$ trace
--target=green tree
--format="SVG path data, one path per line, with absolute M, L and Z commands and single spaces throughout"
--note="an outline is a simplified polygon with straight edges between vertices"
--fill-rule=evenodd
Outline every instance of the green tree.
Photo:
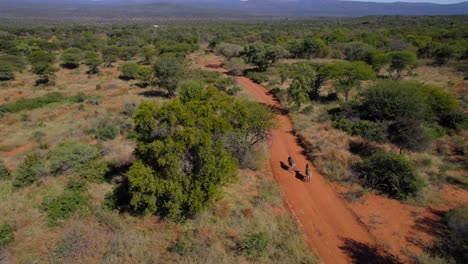
M 117 61 L 120 55 L 120 48 L 116 46 L 108 46 L 102 50 L 102 54 L 103 60 L 105 64 L 107 67 L 111 67 L 113 63 Z
M 82 52 L 80 49 L 76 48 L 71 48 L 64 50 L 61 56 L 62 66 L 66 68 L 73 69 L 78 67 L 81 62 L 82 58 Z
M 239 76 L 243 75 L 243 72 L 245 67 L 245 63 L 243 59 L 241 58 L 233 58 L 231 59 L 225 63 L 224 64 L 224 68 L 225 68 L 231 72 L 234 76 Z
M 306 79 L 305 77 L 300 77 L 296 79 L 292 82 L 292 83 L 288 90 L 288 99 L 289 101 L 294 103 L 298 109 L 299 110 L 300 109 L 302 104 L 308 102 L 309 100 L 309 94 L 311 89 L 310 84 Z
M 119 69 L 121 72 L 120 78 L 127 80 L 129 80 L 137 78 L 140 67 L 137 63 L 133 62 L 129 62 L 122 64 L 119 68 Z
M 395 51 L 387 54 L 388 57 L 390 62 L 390 70 L 397 72 L 395 78 L 397 79 L 401 78 L 401 75 L 404 70 L 409 69 L 413 67 L 417 64 L 417 59 L 415 54 L 411 52 L 407 51 Z
M 359 42 L 350 42 L 345 45 L 344 52 L 346 59 L 352 61 L 364 61 L 367 59 L 369 55 L 374 49 L 373 47 L 365 43 Z
M 136 74 L 136 78 L 141 81 L 150 86 L 153 84 L 154 74 L 154 72 L 152 68 L 148 66 L 140 66 Z
M 87 51 L 89 52 L 85 52 L 83 56 L 84 58 L 84 64 L 88 66 L 88 74 L 97 74 L 99 71 L 99 67 L 100 67 L 102 63 L 102 59 L 100 57 L 98 53 L 91 51 Z
M 48 83 L 51 75 L 55 73 L 55 72 L 59 70 L 51 65 L 55 60 L 55 54 L 40 50 L 36 50 L 28 54 L 28 59 L 32 66 L 32 72 L 40 76 L 40 79 L 35 83 L 37 84 L 44 83 Z
M 345 96 L 345 102 L 349 101 L 348 100 L 349 94 L 352 89 L 359 88 L 362 80 L 371 80 L 376 78 L 375 73 L 369 65 L 364 62 L 359 61 L 357 62 L 348 62 L 345 61 L 341 62 L 337 62 L 326 66 L 324 66 L 330 68 L 326 70 L 328 73 L 328 78 L 336 80 L 335 86 L 337 90 L 343 92 Z
M 429 147 L 431 140 L 422 126 L 423 124 L 423 120 L 411 118 L 399 118 L 389 126 L 388 130 L 388 134 L 391 142 L 396 145 L 400 147 L 400 155 L 404 149 L 418 151 L 423 150 Z
M 321 38 L 316 37 L 314 38 L 305 38 L 303 42 L 303 53 L 306 58 L 312 58 L 310 57 L 320 58 L 325 57 L 329 54 L 330 50 L 330 49 L 326 44 Z
M 157 59 L 153 69 L 154 69 L 155 75 L 158 80 L 158 84 L 163 88 L 167 90 L 169 98 L 175 96 L 175 92 L 179 85 L 179 82 L 183 79 L 185 70 L 184 59 L 170 55 L 162 55 Z
M 140 49 L 143 64 L 150 65 L 153 61 L 154 56 L 157 54 L 156 50 L 152 45 L 148 45 L 143 47 Z
M 2 81 L 11 80 L 15 78 L 14 70 L 14 66 L 10 63 L 2 61 L 0 61 L 0 81 Z
M 280 59 L 288 56 L 288 52 L 282 47 L 269 45 L 262 42 L 255 42 L 255 43 L 247 45 L 244 49 L 242 53 L 244 57 L 248 63 L 252 63 L 258 67 L 260 71 L 264 71 L 274 63 Z
M 257 140 L 262 140 L 262 133 L 264 126 L 273 122 L 259 119 L 266 117 L 261 112 L 249 103 L 240 102 L 224 93 L 211 89 L 204 91 L 199 83 L 185 83 L 181 92 L 183 100 L 176 99 L 161 106 L 151 102 L 143 102 L 135 113 L 135 133 L 137 141 L 137 147 L 136 154 L 138 159 L 127 173 L 128 180 L 129 202 L 130 207 L 136 212 L 146 214 L 157 214 L 178 220 L 194 215 L 210 204 L 220 191 L 221 186 L 232 179 L 235 175 L 238 165 L 232 146 L 231 138 L 249 138 L 250 144 L 256 144 Z
M 224 56 L 229 60 L 235 57 L 238 57 L 242 51 L 243 49 L 243 47 L 239 45 L 227 43 L 221 43 L 218 48 L 218 52 Z

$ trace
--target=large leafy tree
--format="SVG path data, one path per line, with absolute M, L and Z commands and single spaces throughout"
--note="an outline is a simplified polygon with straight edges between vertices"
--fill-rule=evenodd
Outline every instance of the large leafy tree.
M 88 67 L 89 68 L 88 73 L 91 74 L 97 74 L 99 71 L 99 66 L 101 66 L 102 62 L 102 60 L 99 55 L 96 52 L 90 51 L 86 52 L 85 52 L 83 56 L 84 58 L 84 65 L 85 63 Z
M 59 70 L 51 65 L 55 60 L 55 54 L 40 50 L 31 52 L 27 57 L 32 66 L 32 72 L 40 76 L 40 80 L 36 81 L 37 84 L 42 83 L 48 83 L 51 75 L 52 75 Z
M 267 137 L 266 131 L 272 126 L 271 113 L 262 106 L 240 102 L 225 94 L 214 90 L 205 91 L 200 93 L 199 87 L 195 87 L 196 93 L 192 93 L 192 86 L 183 101 L 178 99 L 161 106 L 151 102 L 142 102 L 135 115 L 135 132 L 138 143 L 136 152 L 138 159 L 132 166 L 127 174 L 130 207 L 136 212 L 147 214 L 157 214 L 179 220 L 192 216 L 211 203 L 219 192 L 222 185 L 234 178 L 240 160 L 238 156 L 239 143 L 246 142 L 248 148 Z
M 309 100 L 309 94 L 311 90 L 310 82 L 308 82 L 307 78 L 303 77 L 298 77 L 300 78 L 295 79 L 292 83 L 288 90 L 288 100 L 296 105 L 297 108 L 300 109 L 302 104 L 308 102 Z
M 156 78 L 158 78 L 158 82 L 161 87 L 167 90 L 169 98 L 175 96 L 175 92 L 179 85 L 179 82 L 183 79 L 185 70 L 185 66 L 184 59 L 179 57 L 174 56 L 170 54 L 166 54 L 168 55 L 163 55 L 158 58 L 155 63 L 153 68 L 155 73 Z

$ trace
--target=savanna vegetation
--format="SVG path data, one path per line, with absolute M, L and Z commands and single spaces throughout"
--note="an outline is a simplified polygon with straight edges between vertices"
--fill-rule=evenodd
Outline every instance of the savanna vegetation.
M 199 65 L 204 53 L 215 53 L 225 58 L 224 66 L 234 76 L 244 75 L 266 86 L 293 118 L 295 129 L 311 161 L 329 179 L 345 184 L 355 184 L 402 202 L 423 205 L 440 200 L 435 190 L 448 183 L 467 189 L 466 100 L 468 45 L 466 16 L 441 17 L 375 17 L 294 21 L 170 23 L 159 27 L 144 25 L 65 25 L 41 27 L 0 26 L 0 210 L 0 260 L 26 262 L 139 262 L 230 263 L 234 262 L 291 263 L 317 263 L 316 259 L 282 201 L 276 182 L 260 170 L 266 157 L 265 143 L 275 122 L 272 110 L 251 101 L 232 79 L 220 73 L 203 69 Z M 445 221 L 447 229 L 427 258 L 456 262 L 465 257 L 466 241 L 462 228 L 466 223 L 466 209 L 448 212 Z

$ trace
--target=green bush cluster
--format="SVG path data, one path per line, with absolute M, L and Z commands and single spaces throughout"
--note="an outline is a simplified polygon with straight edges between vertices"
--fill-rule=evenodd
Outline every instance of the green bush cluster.
M 421 190 L 424 185 L 423 179 L 419 176 L 411 162 L 403 156 L 394 154 L 379 152 L 366 159 L 355 168 L 364 186 L 375 189 L 387 194 L 393 198 L 402 199 L 413 197 Z
M 249 258 L 253 260 L 257 260 L 262 258 L 265 254 L 269 245 L 271 244 L 271 239 L 264 233 L 257 233 L 253 234 L 250 234 L 245 237 L 239 244 L 238 248 L 241 254 L 245 255 Z
M 14 173 L 13 185 L 15 188 L 19 188 L 30 185 L 36 182 L 40 177 L 44 177 L 49 173 L 49 169 L 47 165 L 41 157 L 37 153 L 33 153 L 26 156 L 23 162 L 19 165 Z
M 10 170 L 9 172 L 8 168 L 4 165 L 3 160 L 0 160 L 0 180 L 9 180 L 11 177 Z
M 14 241 L 15 237 L 14 236 L 14 231 L 12 227 L 8 224 L 1 224 L 0 227 L 0 250 L 4 249 L 5 248 Z
M 0 113 L 16 113 L 25 110 L 31 110 L 43 107 L 49 104 L 60 102 L 65 100 L 65 96 L 58 92 L 51 92 L 41 97 L 28 99 L 24 98 L 19 99 L 12 103 L 4 104 L 0 105 Z
M 76 171 L 82 166 L 100 157 L 101 153 L 97 147 L 85 143 L 77 142 L 66 142 L 61 144 L 53 149 L 48 153 L 48 158 L 50 165 L 51 172 L 55 174 L 59 174 Z
M 59 220 L 64 220 L 68 218 L 78 210 L 85 207 L 88 203 L 88 199 L 86 195 L 86 183 L 82 181 L 71 180 L 67 185 L 66 188 L 62 194 L 55 196 L 51 196 L 45 197 L 40 207 L 41 210 L 46 213 L 49 225 L 52 226 L 57 225 Z
M 270 74 L 266 72 L 250 71 L 246 74 L 247 77 L 251 79 L 255 82 L 261 84 L 269 81 L 270 75 Z

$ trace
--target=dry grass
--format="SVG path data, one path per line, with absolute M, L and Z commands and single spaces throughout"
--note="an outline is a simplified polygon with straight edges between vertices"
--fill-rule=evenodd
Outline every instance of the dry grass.
M 45 215 L 39 208 L 44 197 L 61 194 L 72 175 L 45 178 L 35 185 L 18 190 L 12 190 L 11 181 L 0 181 L 0 222 L 11 223 L 15 230 L 15 240 L 4 253 L 6 263 L 241 263 L 318 263 L 308 247 L 302 234 L 283 204 L 276 182 L 269 176 L 246 170 L 240 173 L 238 182 L 232 183 L 224 188 L 224 195 L 207 210 L 195 218 L 182 223 L 173 223 L 154 217 L 137 217 L 125 213 L 109 212 L 102 209 L 105 194 L 112 190 L 113 184 L 88 184 L 89 205 L 55 227 L 48 227 Z M 134 159 L 133 153 L 135 146 L 124 134 L 111 141 L 99 141 L 85 131 L 97 127 L 105 118 L 121 123 L 131 118 L 122 113 L 126 103 L 138 103 L 145 99 L 163 102 L 164 98 L 142 96 L 153 88 L 135 88 L 134 81 L 126 82 L 118 79 L 118 62 L 111 68 L 104 68 L 99 75 L 88 78 L 83 67 L 73 70 L 61 69 L 56 75 L 54 87 L 34 87 L 35 76 L 25 72 L 18 75 L 16 81 L 5 83 L 0 91 L 0 98 L 12 101 L 20 97 L 31 98 L 43 95 L 48 92 L 57 91 L 69 96 L 82 92 L 90 96 L 100 96 L 99 104 L 66 102 L 53 104 L 44 108 L 7 115 L 1 118 L 2 126 L 0 130 L 0 156 L 12 170 L 31 150 L 45 154 L 49 149 L 65 141 L 80 141 L 100 145 L 104 153 L 104 158 L 117 166 L 129 165 Z M 240 254 L 237 249 L 238 243 L 248 235 L 262 231 L 272 240 L 262 260 L 254 261 Z M 167 250 L 181 241 L 188 245 L 190 254 L 183 255 Z M 238 96 L 247 100 L 246 91 L 241 91 Z M 10 150 L 17 150 L 14 155 L 4 156 Z M 265 152 L 264 146 L 259 148 L 259 152 Z M 103 88 L 96 90 L 98 83 Z

